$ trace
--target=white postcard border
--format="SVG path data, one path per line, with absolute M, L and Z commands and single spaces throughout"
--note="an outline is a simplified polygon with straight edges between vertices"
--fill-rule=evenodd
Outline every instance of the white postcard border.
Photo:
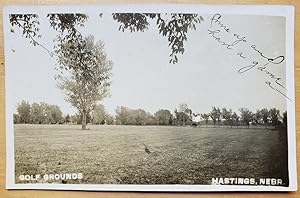
M 11 95 L 7 87 L 10 87 L 7 80 L 11 75 L 9 68 L 5 67 L 5 77 L 6 81 L 5 90 L 6 116 L 6 189 L 37 189 L 60 190 L 76 190 L 99 191 L 172 191 L 176 192 L 213 191 L 297 191 L 296 155 L 295 100 L 294 69 L 294 6 L 268 5 L 212 5 L 190 4 L 142 4 L 106 5 L 96 4 L 98 5 L 67 5 L 23 6 L 25 5 L 8 6 L 4 8 L 3 16 L 4 32 L 4 38 L 9 34 L 9 13 L 38 13 L 46 10 L 50 12 L 75 12 L 88 13 L 101 12 L 105 13 L 120 12 L 171 12 L 198 13 L 209 14 L 213 13 L 245 15 L 257 15 L 280 16 L 286 17 L 286 69 L 288 94 L 294 101 L 287 100 L 288 124 L 288 151 L 289 187 L 273 186 L 254 186 L 232 185 L 141 185 L 131 185 L 85 184 L 15 184 L 14 138 L 13 121 L 13 106 L 10 102 Z M 5 57 L 7 57 L 9 49 L 9 41 L 4 39 L 5 49 Z M 6 65 L 9 65 L 9 59 L 5 59 Z

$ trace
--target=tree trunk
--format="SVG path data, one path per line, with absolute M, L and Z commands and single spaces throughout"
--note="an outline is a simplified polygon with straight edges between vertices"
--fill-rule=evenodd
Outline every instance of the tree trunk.
M 86 118 L 87 116 L 85 111 L 83 111 L 82 114 L 82 130 L 86 130 Z

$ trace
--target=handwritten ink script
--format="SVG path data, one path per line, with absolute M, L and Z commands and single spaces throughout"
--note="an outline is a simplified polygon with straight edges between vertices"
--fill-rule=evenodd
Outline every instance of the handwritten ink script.
M 257 46 L 257 44 L 248 42 L 246 37 L 239 33 L 234 31 L 226 24 L 222 20 L 222 15 L 217 13 L 212 16 L 210 23 L 210 27 L 208 30 L 208 34 L 220 45 L 230 52 L 235 54 L 239 58 L 249 63 L 243 66 L 240 66 L 237 71 L 240 75 L 248 72 L 254 70 L 263 74 L 266 78 L 265 84 L 271 89 L 275 91 L 291 101 L 291 100 L 286 94 L 287 89 L 286 88 L 282 81 L 283 81 L 282 77 L 276 74 L 271 71 L 271 67 L 276 65 L 280 65 L 286 58 L 282 55 L 274 57 L 270 57 Z M 250 56 L 246 55 L 249 51 L 259 56 L 258 60 L 248 57 Z M 244 49 L 246 47 L 247 51 L 240 50 L 243 44 Z M 230 41 L 227 40 L 228 36 L 233 39 Z

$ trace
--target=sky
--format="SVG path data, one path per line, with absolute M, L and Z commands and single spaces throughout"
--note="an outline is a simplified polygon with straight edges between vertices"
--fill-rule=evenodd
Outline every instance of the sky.
M 171 51 L 168 45 L 167 38 L 160 35 L 154 21 L 150 23 L 149 29 L 144 32 L 131 33 L 118 31 L 119 24 L 113 20 L 111 14 L 104 14 L 101 19 L 96 13 L 89 13 L 89 19 L 80 30 L 84 35 L 93 35 L 96 41 L 101 39 L 105 44 L 105 50 L 109 59 L 113 60 L 112 81 L 110 89 L 111 96 L 100 101 L 109 113 L 114 114 L 116 106 L 125 106 L 131 108 L 142 108 L 151 113 L 155 113 L 159 109 L 168 109 L 172 111 L 181 103 L 186 103 L 195 113 L 202 113 L 209 112 L 213 106 L 232 108 L 235 112 L 243 106 L 254 111 L 260 108 L 278 108 L 282 111 L 286 110 L 286 98 L 276 90 L 270 88 L 265 82 L 270 80 L 275 85 L 273 81 L 263 72 L 256 68 L 268 62 L 268 61 L 252 48 L 253 44 L 266 57 L 274 57 L 285 55 L 285 18 L 270 16 L 221 15 L 221 23 L 230 29 L 229 34 L 217 23 L 210 23 L 213 15 L 202 15 L 205 21 L 196 26 L 197 30 L 188 32 L 188 40 L 185 44 L 185 53 L 178 56 L 179 60 L 178 64 L 169 64 L 169 55 Z M 22 37 L 18 29 L 14 27 L 15 33 L 7 34 L 5 45 L 6 49 L 10 49 L 6 55 L 7 94 L 10 94 L 16 109 L 18 103 L 24 100 L 31 102 L 45 102 L 58 105 L 64 113 L 74 114 L 78 111 L 64 100 L 64 94 L 57 86 L 54 78 L 55 72 L 55 61 L 43 48 L 31 46 L 28 39 Z M 56 32 L 50 28 L 47 20 L 44 16 L 40 16 L 42 38 L 38 41 L 48 48 L 52 49 Z M 281 64 L 267 64 L 268 71 L 281 78 L 279 82 L 285 86 L 285 72 L 286 64 L 284 60 Z M 214 38 L 219 37 L 224 42 L 231 43 L 238 38 L 245 37 L 246 42 L 240 42 L 233 46 L 233 50 L 229 50 Z M 252 65 L 254 60 L 260 64 L 253 69 L 241 74 L 237 72 L 242 67 Z M 220 32 L 213 37 L 208 30 L 219 30 Z M 242 58 L 237 55 L 240 51 L 247 58 Z

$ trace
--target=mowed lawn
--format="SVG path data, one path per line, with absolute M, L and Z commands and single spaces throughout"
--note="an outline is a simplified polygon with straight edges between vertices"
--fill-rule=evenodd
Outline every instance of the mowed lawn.
M 265 129 L 208 128 L 178 127 L 148 126 L 88 126 L 90 130 L 82 131 L 79 125 L 15 125 L 15 170 L 17 183 L 23 183 L 18 179 L 18 175 L 27 174 L 83 173 L 83 179 L 64 181 L 69 183 L 104 184 L 210 184 L 211 177 L 281 178 L 287 186 L 287 168 L 285 139 L 283 134 L 285 130 Z M 147 145 L 151 153 L 146 153 L 143 144 Z

